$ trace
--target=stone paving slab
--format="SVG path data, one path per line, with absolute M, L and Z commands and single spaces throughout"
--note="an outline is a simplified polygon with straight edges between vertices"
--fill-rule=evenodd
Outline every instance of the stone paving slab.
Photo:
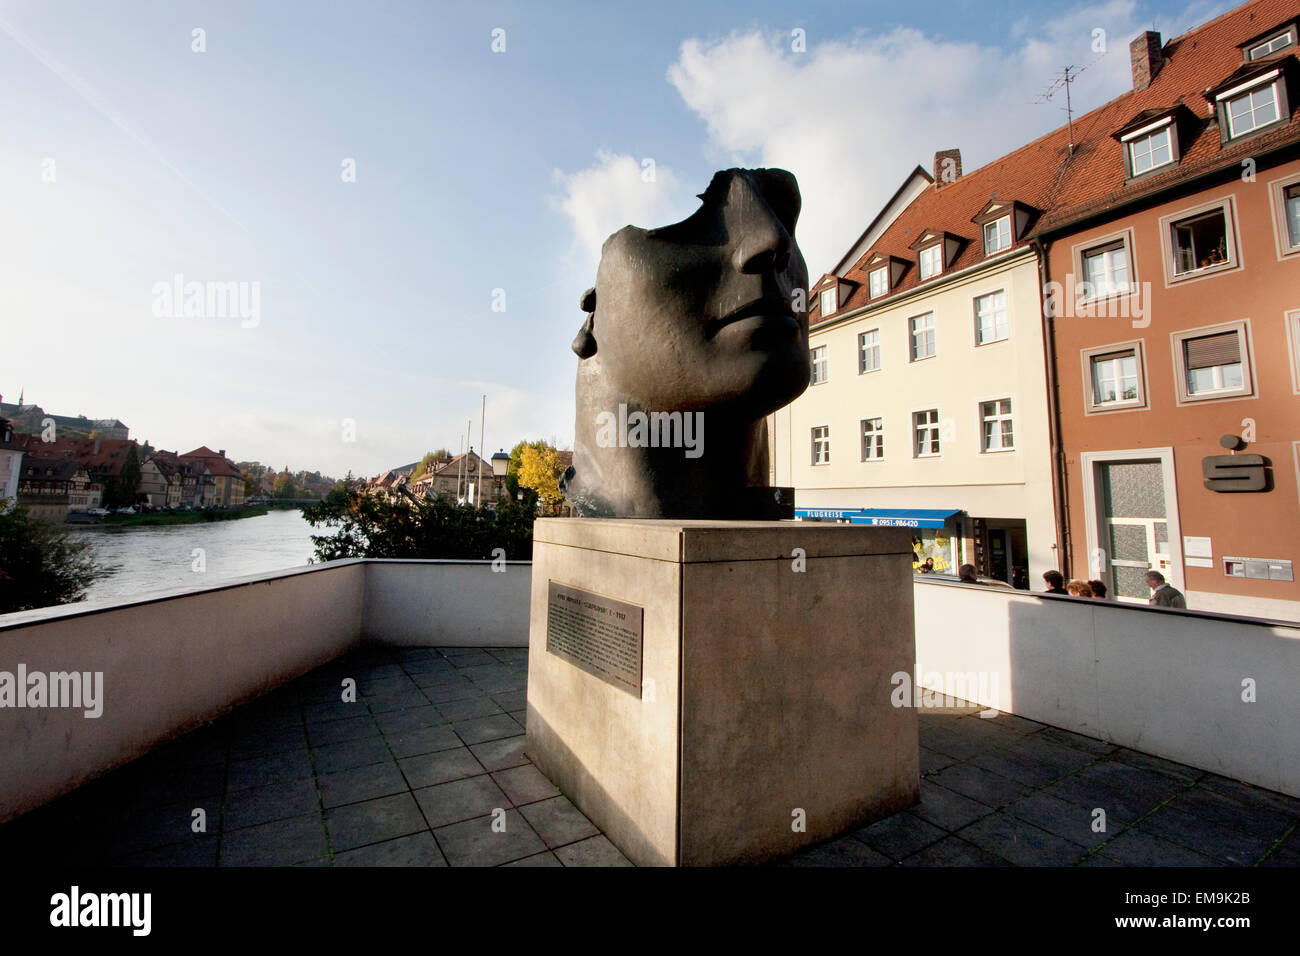
M 527 659 L 525 648 L 367 648 L 334 661 L 0 829 L 0 858 L 118 866 L 626 866 L 630 864 L 599 830 L 530 763 L 523 734 Z M 969 702 L 929 695 L 921 712 L 921 801 L 911 808 L 781 861 L 782 866 L 1300 866 L 1300 800 L 1007 713 L 986 718 Z M 355 700 L 343 691 L 354 680 Z

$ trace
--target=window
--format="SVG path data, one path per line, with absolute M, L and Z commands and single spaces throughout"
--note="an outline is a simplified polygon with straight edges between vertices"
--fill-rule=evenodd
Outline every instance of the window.
M 1239 322 L 1232 325 L 1173 334 L 1173 341 L 1179 376 L 1179 399 L 1185 401 L 1249 395 L 1253 392 L 1247 354 L 1246 322 Z
M 1014 450 L 1014 434 L 1010 398 L 980 403 L 981 432 L 982 452 L 993 452 Z
M 986 256 L 1010 247 L 1011 243 L 1011 231 L 1010 216 L 1006 216 L 984 225 L 984 239 Z
M 909 320 L 910 334 L 910 361 L 916 361 L 926 358 L 936 355 L 935 323 L 934 313 L 928 313 L 921 316 L 914 317 Z
M 1294 40 L 1293 32 L 1289 29 L 1251 47 L 1248 52 L 1247 58 L 1253 61 L 1270 55 L 1275 52 L 1293 44 Z
M 884 460 L 884 438 L 883 419 L 878 417 L 861 420 L 862 436 L 862 461 Z
M 1081 351 L 1085 413 L 1089 414 L 1144 409 L 1147 403 L 1145 391 L 1144 346 L 1141 339 L 1089 348 Z
M 821 292 L 820 297 L 820 313 L 823 317 L 835 312 L 837 307 L 837 288 L 834 286 Z
M 821 346 L 810 349 L 811 365 L 811 375 L 810 384 L 814 385 L 828 381 L 828 362 L 826 346 Z
M 1205 214 L 1175 222 L 1171 225 L 1174 257 L 1174 275 L 1183 275 L 1212 267 L 1230 264 L 1227 221 L 1224 210 L 1221 208 Z
M 976 331 L 976 344 L 981 345 L 991 342 L 1004 340 L 1008 337 L 1004 290 L 978 297 L 974 300 Z
M 881 369 L 880 356 L 880 342 L 879 329 L 862 333 L 858 336 L 860 356 L 860 374 Z
M 871 271 L 868 276 L 869 284 L 869 297 L 874 298 L 885 295 L 888 290 L 888 266 Z
M 1085 298 L 1095 298 L 1127 292 L 1130 286 L 1127 250 L 1124 241 L 1119 241 L 1085 251 L 1083 255 L 1083 272 L 1089 291 L 1085 294 Z
M 1193 395 L 1209 392 L 1240 389 L 1243 382 L 1240 344 L 1236 333 L 1223 333 L 1185 340 L 1183 346 L 1188 392 Z
M 1228 100 L 1226 106 L 1229 139 L 1238 137 L 1272 123 L 1279 119 L 1278 89 L 1276 81 Z
M 942 243 L 919 250 L 919 276 L 922 280 L 927 279 L 939 274 L 942 270 Z
M 1139 400 L 1139 381 L 1136 349 L 1129 349 L 1124 351 L 1092 356 L 1091 365 L 1092 404 L 1097 407 L 1132 404 Z
M 1300 172 L 1292 174 L 1269 182 L 1271 212 L 1274 223 L 1278 257 L 1282 258 L 1300 254 Z
M 1151 170 L 1170 163 L 1174 160 L 1171 127 L 1166 124 L 1165 128 L 1140 137 L 1128 142 L 1131 175 L 1135 177 Z
M 914 443 L 914 457 L 931 457 L 940 455 L 940 436 L 938 412 L 937 408 L 913 413 Z
M 1300 247 L 1300 183 L 1286 187 L 1283 192 L 1283 196 L 1287 241 L 1292 248 Z
M 828 464 L 830 460 L 829 426 L 812 427 L 812 465 Z

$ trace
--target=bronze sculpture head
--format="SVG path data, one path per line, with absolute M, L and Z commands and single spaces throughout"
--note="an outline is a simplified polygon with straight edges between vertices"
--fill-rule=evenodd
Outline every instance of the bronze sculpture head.
M 729 169 L 715 174 L 693 216 L 672 225 L 648 230 L 628 225 L 608 238 L 603 247 L 595 287 L 585 293 L 580 306 L 589 316 L 571 347 L 579 357 L 574 463 L 562 484 L 578 515 L 614 517 L 749 518 L 782 516 L 793 502 L 780 500 L 780 490 L 767 488 L 767 441 L 765 416 L 794 400 L 809 384 L 807 269 L 794 237 L 801 199 L 794 175 L 779 169 Z

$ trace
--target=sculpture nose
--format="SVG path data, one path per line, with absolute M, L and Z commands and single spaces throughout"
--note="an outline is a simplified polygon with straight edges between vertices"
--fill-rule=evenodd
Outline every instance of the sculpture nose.
M 794 241 L 785 226 L 758 189 L 743 174 L 733 178 L 726 208 L 727 230 L 729 235 L 739 237 L 732 259 L 735 269 L 744 274 L 782 273 L 789 266 Z

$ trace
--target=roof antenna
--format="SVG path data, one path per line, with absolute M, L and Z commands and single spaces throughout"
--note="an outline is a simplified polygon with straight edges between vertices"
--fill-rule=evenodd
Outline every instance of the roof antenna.
M 1068 150 L 1071 157 L 1075 147 L 1072 123 L 1072 108 L 1070 90 L 1070 85 L 1075 82 L 1078 76 L 1107 54 L 1103 52 L 1083 67 L 1076 68 L 1072 65 L 1067 65 L 1062 71 L 1061 77 L 1057 79 L 1032 101 L 1036 104 L 1046 102 L 1051 100 L 1058 90 L 1063 87 L 1065 91 L 1066 105 L 1064 109 L 1067 113 L 1068 141 Z

